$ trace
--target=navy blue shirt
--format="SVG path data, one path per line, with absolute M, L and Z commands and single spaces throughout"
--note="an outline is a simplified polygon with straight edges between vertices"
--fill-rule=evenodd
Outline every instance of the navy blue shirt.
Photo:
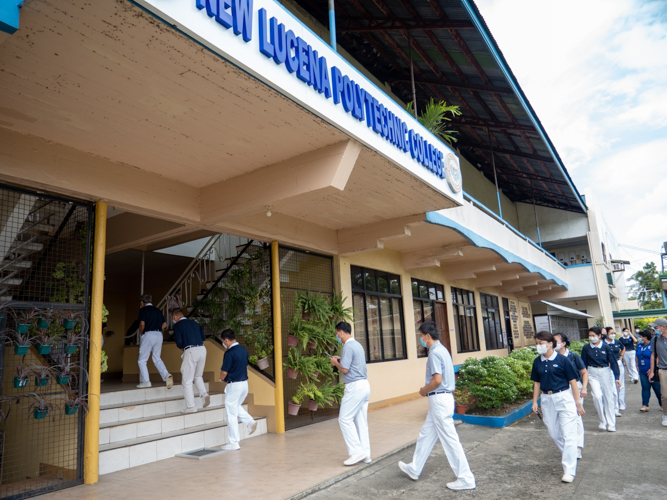
M 581 370 L 587 369 L 581 357 L 577 353 L 567 350 L 568 354 L 566 357 L 571 363 L 575 369 L 577 377 L 576 379 L 579 383 L 582 381 Z
M 632 337 L 629 336 L 626 338 L 622 336 L 618 339 L 618 341 L 627 351 L 631 351 L 635 350 L 634 341 L 633 343 Z
M 611 349 L 613 353 L 616 360 L 617 361 L 619 361 L 621 356 L 620 355 L 620 351 L 622 350 L 623 346 L 616 340 L 612 341 L 614 342 L 609 343 L 605 340 L 606 345 Z
M 174 339 L 178 348 L 183 349 L 188 346 L 202 346 L 206 338 L 206 337 L 202 328 L 196 321 L 184 318 L 183 318 L 174 324 L 173 331 L 174 329 Z
M 166 322 L 161 310 L 151 304 L 149 304 L 141 308 L 139 312 L 138 320 L 145 323 L 144 333 L 147 332 L 155 331 L 162 332 L 162 325 Z
M 237 343 L 228 349 L 224 354 L 223 363 L 221 370 L 227 372 L 227 375 L 224 381 L 228 383 L 235 382 L 239 382 L 248 380 L 247 370 L 248 362 L 248 353 L 246 348 Z
M 543 359 L 543 356 L 538 356 L 534 361 L 531 374 L 531 380 L 540 383 L 540 389 L 544 392 L 552 391 L 559 392 L 570 388 L 569 381 L 577 379 L 577 372 L 572 363 L 563 356 L 555 352 L 550 359 Z
M 648 374 L 649 369 L 650 371 L 651 358 L 653 354 L 652 343 L 645 345 L 641 342 L 637 347 L 637 353 L 636 357 L 639 368 L 639 372 L 644 374 Z
M 618 364 L 614 354 L 609 344 L 602 340 L 599 347 L 594 347 L 590 344 L 583 346 L 581 357 L 587 369 L 590 367 L 600 368 L 601 367 L 609 367 L 614 374 L 615 380 L 619 380 L 620 374 Z

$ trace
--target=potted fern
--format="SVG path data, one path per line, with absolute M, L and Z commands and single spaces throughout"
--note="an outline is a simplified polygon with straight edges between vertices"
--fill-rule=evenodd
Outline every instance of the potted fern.
M 296 379 L 300 374 L 304 375 L 307 379 L 313 378 L 314 372 L 313 365 L 314 358 L 302 356 L 300 349 L 291 349 L 288 353 L 287 359 L 284 365 L 287 371 L 287 377 L 289 378 Z
M 288 403 L 288 414 L 293 415 L 293 416 L 297 415 L 304 399 L 308 397 L 309 398 L 314 399 L 314 392 L 317 391 L 317 387 L 311 382 L 306 384 L 302 383 L 299 387 L 296 393 Z
M 307 292 L 297 292 L 295 296 L 295 307 L 301 312 L 303 321 L 307 321 L 311 319 L 311 317 L 318 320 L 323 320 L 328 319 L 330 312 L 329 302 L 320 294 L 311 292 L 309 288 Z
M 341 291 L 340 293 L 334 293 L 331 298 L 330 309 L 331 319 L 334 325 L 341 321 L 345 321 L 351 323 L 353 322 L 354 307 L 344 307 L 345 299 Z

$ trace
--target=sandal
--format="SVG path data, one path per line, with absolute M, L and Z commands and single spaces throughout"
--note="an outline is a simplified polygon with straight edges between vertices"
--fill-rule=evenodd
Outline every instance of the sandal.
M 649 407 L 647 406 L 641 406 L 643 407 L 639 410 L 642 412 L 649 412 Z

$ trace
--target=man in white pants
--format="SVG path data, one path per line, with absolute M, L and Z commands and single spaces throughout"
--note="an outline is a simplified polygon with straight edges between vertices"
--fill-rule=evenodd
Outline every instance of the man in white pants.
M 161 358 L 161 351 L 163 340 L 163 336 L 162 331 L 168 326 L 162 313 L 159 309 L 152 305 L 152 296 L 149 294 L 143 294 L 140 299 L 140 311 L 138 316 L 140 337 L 140 344 L 138 362 L 140 377 L 140 383 L 136 386 L 139 388 L 148 388 L 152 386 L 147 367 L 147 362 L 152 353 L 152 360 L 160 375 L 166 383 L 168 389 L 173 388 L 173 377 L 168 371 Z
M 226 382 L 225 393 L 225 408 L 227 421 L 228 443 L 221 448 L 225 450 L 240 450 L 240 435 L 238 425 L 238 418 L 246 426 L 249 436 L 255 432 L 258 424 L 242 406 L 248 394 L 248 377 L 247 373 L 248 355 L 247 349 L 236 342 L 235 333 L 230 329 L 226 329 L 221 334 L 222 343 L 226 350 L 223 360 L 220 377 L 220 381 Z
M 629 375 L 634 384 L 638 383 L 639 379 L 639 375 L 637 370 L 635 356 L 636 355 L 635 348 L 635 344 L 638 340 L 630 331 L 628 328 L 623 328 L 621 337 L 619 341 L 623 346 L 625 350 L 623 357 Z
M 339 411 L 339 424 L 347 447 L 349 458 L 342 463 L 348 466 L 354 465 L 362 461 L 367 463 L 371 461 L 371 455 L 367 417 L 370 394 L 370 386 L 367 380 L 366 357 L 363 347 L 351 335 L 351 327 L 349 323 L 341 322 L 335 326 L 337 341 L 343 343 L 341 357 L 331 356 L 331 364 L 339 370 L 342 374 L 345 390 Z
M 441 442 L 450 465 L 457 478 L 454 482 L 447 483 L 448 488 L 454 490 L 467 490 L 476 488 L 475 478 L 471 471 L 464 451 L 460 443 L 453 420 L 454 402 L 452 393 L 455 389 L 455 377 L 451 355 L 439 340 L 439 329 L 433 321 L 426 321 L 419 328 L 421 345 L 429 350 L 426 368 L 426 385 L 419 390 L 421 396 L 429 398 L 429 411 L 418 438 L 412 462 L 406 465 L 402 460 L 398 464 L 400 469 L 412 479 L 417 480 L 437 440 Z
M 174 339 L 178 348 L 183 350 L 181 370 L 183 391 L 186 407 L 182 413 L 193 413 L 197 411 L 194 398 L 193 381 L 202 400 L 202 406 L 206 409 L 210 404 L 210 398 L 203 380 L 203 374 L 205 366 L 207 350 L 204 344 L 206 337 L 201 326 L 196 321 L 185 318 L 180 308 L 176 308 L 171 311 L 174 334 Z

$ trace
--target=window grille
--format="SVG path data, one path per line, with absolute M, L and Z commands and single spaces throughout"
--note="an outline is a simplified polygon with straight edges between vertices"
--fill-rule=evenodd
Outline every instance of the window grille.
M 498 296 L 480 293 L 481 308 L 486 347 L 487 350 L 492 350 L 506 348 L 507 344 L 503 336 Z
M 414 313 L 415 331 L 418 357 L 428 357 L 428 350 L 420 345 L 419 341 L 420 337 L 419 328 L 424 321 L 436 321 L 434 309 L 436 300 L 440 301 L 444 301 L 444 286 L 412 278 L 413 311 Z
M 479 338 L 477 325 L 474 292 L 452 287 L 451 291 L 455 330 L 458 342 L 457 353 L 480 351 Z

